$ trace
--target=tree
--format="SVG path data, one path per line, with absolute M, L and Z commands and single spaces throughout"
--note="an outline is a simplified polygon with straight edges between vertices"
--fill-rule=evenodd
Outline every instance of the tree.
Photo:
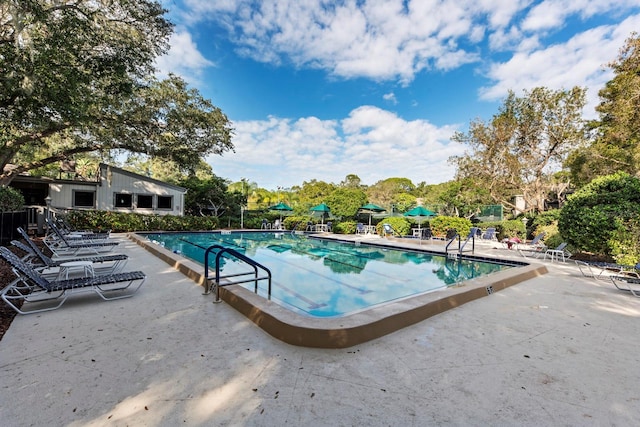
M 623 172 L 619 172 L 615 174 L 597 178 L 579 190 L 571 196 L 561 211 L 558 225 L 561 235 L 573 246 L 580 250 L 613 256 L 617 262 L 632 265 L 640 261 L 640 179 Z
M 235 192 L 228 192 L 227 181 L 224 179 L 213 175 L 209 178 L 203 179 L 193 176 L 177 183 L 188 190 L 185 196 L 185 214 L 200 216 L 205 216 L 210 215 L 218 217 L 235 212 L 240 213 L 240 206 L 246 203 L 246 199 L 241 193 Z
M 415 190 L 415 186 L 410 179 L 406 178 L 390 178 L 376 182 L 373 186 L 368 187 L 366 191 L 370 202 L 383 206 L 390 206 L 393 202 L 395 195 L 402 193 L 410 193 Z
M 154 59 L 165 52 L 172 25 L 163 17 L 164 11 L 157 2 L 149 0 L 130 1 L 124 0 L 101 1 L 85 0 L 5 0 L 0 6 L 0 184 L 8 184 L 16 174 L 68 159 L 79 153 L 98 152 L 107 157 L 111 150 L 125 150 L 173 160 L 184 170 L 193 168 L 200 157 L 232 149 L 231 138 L 232 131 L 224 114 L 178 77 L 172 76 L 162 82 L 152 78 Z
M 403 193 L 398 193 L 394 195 L 392 201 L 392 205 L 395 206 L 395 211 L 400 212 L 405 212 L 411 209 L 417 205 L 417 201 L 416 197 L 409 193 L 401 192 Z
M 600 90 L 599 94 L 601 101 L 596 109 L 601 117 L 591 125 L 595 132 L 595 138 L 592 144 L 576 151 L 571 157 L 568 163 L 572 173 L 572 177 L 580 184 L 585 184 L 597 176 L 611 174 L 617 171 L 624 171 L 632 175 L 640 173 L 640 37 L 637 33 L 633 33 L 621 50 L 617 59 L 607 65 L 614 71 L 614 78 L 606 83 L 605 87 Z
M 363 187 L 361 183 L 361 180 L 358 175 L 352 174 L 348 174 L 345 178 L 339 185 L 340 187 L 353 188 L 359 189 Z
M 334 215 L 343 219 L 349 218 L 350 219 L 355 218 L 359 208 L 365 204 L 367 200 L 367 197 L 364 191 L 356 188 L 351 188 L 339 187 L 333 191 L 325 198 L 325 202 L 331 207 L 331 213 Z
M 545 88 L 536 88 L 531 91 L 525 91 L 523 97 L 517 97 L 511 91 L 499 111 L 488 123 L 478 120 L 471 122 L 468 133 L 457 132 L 451 139 L 469 146 L 470 150 L 465 155 L 449 158 L 457 167 L 457 179 L 472 179 L 478 187 L 487 189 L 494 202 L 515 208 L 512 198 L 518 194 L 522 194 L 530 210 L 541 212 L 545 210 L 545 201 L 554 184 L 552 180 L 553 172 L 559 170 L 570 152 L 585 141 L 584 123 L 580 115 L 585 102 L 585 89 L 576 87 L 570 90 L 553 91 Z
M 293 190 L 297 192 L 299 202 L 305 209 L 324 202 L 326 198 L 335 190 L 336 186 L 333 184 L 327 183 L 323 181 L 318 181 L 314 179 L 310 181 L 303 181 L 302 187 L 294 187 Z

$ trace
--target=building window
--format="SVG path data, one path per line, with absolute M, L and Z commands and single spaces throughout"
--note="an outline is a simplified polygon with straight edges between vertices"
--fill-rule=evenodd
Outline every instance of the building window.
M 138 194 L 137 197 L 137 203 L 136 207 L 140 209 L 152 209 L 153 207 L 153 195 L 146 195 Z
M 157 208 L 160 209 L 173 209 L 173 196 L 162 196 L 158 195 L 157 198 Z
M 117 208 L 131 208 L 132 206 L 132 194 L 120 193 L 115 193 L 115 199 L 114 206 Z
M 95 191 L 85 191 L 73 190 L 73 207 L 86 208 L 95 208 Z

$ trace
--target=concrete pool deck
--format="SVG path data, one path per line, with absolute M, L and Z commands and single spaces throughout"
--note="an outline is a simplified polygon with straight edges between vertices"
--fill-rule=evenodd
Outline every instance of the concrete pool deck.
M 614 288 L 610 282 L 584 278 L 573 263 L 545 263 L 549 272 L 377 339 L 345 349 L 320 349 L 291 346 L 270 336 L 226 303 L 212 304 L 212 295 L 203 296 L 201 286 L 121 235 L 122 252 L 131 256 L 126 269 L 141 269 L 149 275 L 145 284 L 134 298 L 105 302 L 90 294 L 70 298 L 59 311 L 17 317 L 0 343 L 0 418 L 3 426 L 200 425 L 261 426 L 283 425 L 336 426 L 380 425 L 637 425 L 640 421 L 640 354 L 637 343 L 640 335 L 640 300 Z M 520 256 L 495 244 L 478 245 L 475 253 L 522 260 Z

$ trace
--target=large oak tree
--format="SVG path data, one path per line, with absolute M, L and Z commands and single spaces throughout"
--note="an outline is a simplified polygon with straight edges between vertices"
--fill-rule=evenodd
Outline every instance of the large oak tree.
M 585 136 L 582 112 L 585 102 L 585 90 L 578 87 L 568 90 L 552 90 L 540 87 L 526 92 L 520 98 L 511 91 L 495 116 L 488 122 L 476 120 L 471 123 L 467 133 L 457 132 L 451 140 L 467 145 L 469 149 L 465 154 L 450 159 L 457 167 L 457 179 L 470 179 L 480 188 L 487 190 L 495 202 L 514 208 L 513 197 L 521 194 L 524 198 L 530 211 L 545 211 L 545 201 L 549 194 L 558 192 L 559 185 L 555 177 L 570 152 L 584 142 Z
M 0 184 L 8 184 L 16 174 L 48 165 L 81 153 L 95 152 L 107 155 L 114 150 L 124 150 L 172 160 L 186 170 L 194 168 L 203 157 L 209 154 L 218 154 L 233 148 L 231 141 L 232 132 L 227 117 L 194 89 L 189 89 L 184 81 L 174 75 L 161 82 L 153 78 L 155 58 L 166 52 L 173 25 L 164 18 L 165 12 L 157 2 L 148 0 L 4 0 L 0 5 Z

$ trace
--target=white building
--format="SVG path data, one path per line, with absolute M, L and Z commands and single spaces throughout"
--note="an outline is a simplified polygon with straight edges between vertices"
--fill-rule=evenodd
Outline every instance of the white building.
M 41 229 L 42 218 L 37 218 L 48 204 L 53 210 L 62 212 L 70 210 L 102 210 L 145 214 L 172 215 L 184 215 L 184 199 L 187 189 L 105 164 L 100 164 L 96 180 L 64 179 L 56 179 L 25 176 L 18 176 L 12 181 L 11 186 L 21 191 L 25 198 L 25 202 L 30 213 L 29 218 L 29 227 Z

